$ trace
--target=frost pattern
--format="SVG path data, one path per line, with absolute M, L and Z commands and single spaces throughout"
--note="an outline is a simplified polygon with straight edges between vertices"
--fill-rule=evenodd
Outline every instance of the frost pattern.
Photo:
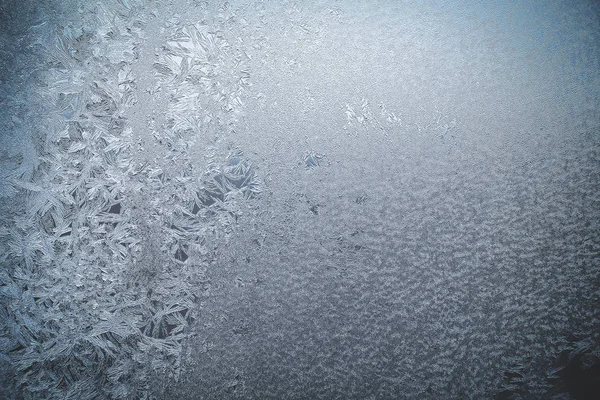
M 318 10 L 316 4 L 287 3 L 274 9 L 260 1 L 238 8 L 198 1 L 182 1 L 199 15 L 176 15 L 149 28 L 151 17 L 144 0 L 105 0 L 82 8 L 87 27 L 53 26 L 51 46 L 42 38 L 34 46 L 45 46 L 46 65 L 32 72 L 41 83 L 34 102 L 10 99 L 11 110 L 28 107 L 41 113 L 0 112 L 8 127 L 26 138 L 1 152 L 12 167 L 0 172 L 0 199 L 15 202 L 0 230 L 0 384 L 18 379 L 6 393 L 18 398 L 143 399 L 168 397 L 165 387 L 191 387 L 195 397 L 303 397 L 377 398 L 454 396 L 461 398 L 490 397 L 497 386 L 499 398 L 542 398 L 551 382 L 598 365 L 598 336 L 588 336 L 598 324 L 598 291 L 589 289 L 598 279 L 597 202 L 598 137 L 571 144 L 533 133 L 516 144 L 498 133 L 459 138 L 464 121 L 442 104 L 457 87 L 486 84 L 494 98 L 507 93 L 483 81 L 499 71 L 479 71 L 478 64 L 500 65 L 515 58 L 484 37 L 485 46 L 446 42 L 446 31 L 433 38 L 451 47 L 451 53 L 419 35 L 428 27 L 395 23 L 361 26 L 361 18 L 379 20 L 378 10 L 368 9 L 353 21 L 345 4 Z M 417 100 L 382 93 L 387 81 L 370 82 L 374 72 L 404 78 L 402 90 Z M 556 347 L 562 350 L 555 369 L 546 378 L 521 351 L 550 359 Z M 184 370 L 191 348 L 204 358 L 193 375 Z M 156 115 L 144 115 L 143 102 L 155 95 L 163 109 Z M 430 65 L 463 66 L 460 76 L 429 71 Z M 437 82 L 441 90 L 428 99 L 442 108 L 418 108 Z M 559 330 L 579 327 L 583 334 L 561 342 Z M 244 131 L 254 119 L 263 122 L 263 132 Z M 238 142 L 261 142 L 250 151 Z M 395 73 L 396 63 L 415 76 Z M 559 382 L 554 398 L 566 398 Z M 355 93 L 334 100 L 329 93 Z M 502 148 L 492 141 L 515 145 L 513 149 Z M 324 126 L 314 122 L 320 117 L 332 122 Z M 214 350 L 224 358 L 210 363 Z M 538 143 L 553 149 L 537 153 Z M 336 36 L 349 45 L 340 50 Z M 491 368 L 481 360 L 498 360 Z M 250 109 L 267 115 L 246 115 Z
M 310 169 L 321 165 L 324 161 L 325 156 L 323 154 L 312 152 L 314 151 L 310 151 L 305 153 L 303 157 L 304 165 L 306 169 Z
M 142 399 L 160 393 L 166 379 L 176 380 L 181 372 L 182 348 L 190 327 L 198 317 L 198 303 L 210 285 L 205 275 L 208 251 L 206 243 L 212 223 L 214 231 L 231 229 L 239 212 L 237 204 L 254 197 L 261 191 L 252 165 L 239 150 L 231 153 L 222 164 L 206 173 L 191 170 L 177 175 L 135 160 L 132 127 L 126 117 L 126 109 L 136 104 L 136 77 L 130 66 L 136 61 L 145 21 L 135 17 L 143 3 L 121 1 L 95 7 L 95 32 L 86 34 L 66 28 L 59 32 L 54 45 L 45 48 L 50 65 L 44 78 L 48 84 L 41 95 L 48 109 L 50 129 L 43 138 L 43 152 L 37 164 L 25 164 L 4 178 L 14 193 L 26 194 L 26 213 L 14 217 L 13 228 L 0 230 L 5 246 L 1 260 L 6 267 L 0 275 L 1 317 L 0 354 L 16 371 L 16 388 L 25 398 Z M 189 94 L 204 86 L 196 105 L 214 102 L 227 114 L 237 107 L 240 98 L 224 94 L 224 89 L 202 81 L 201 76 L 217 74 L 204 64 L 228 48 L 217 36 L 195 30 L 186 37 L 196 47 L 184 48 L 185 29 L 166 57 L 189 55 L 191 68 L 185 74 L 191 78 L 179 90 Z M 178 112 L 181 102 L 170 113 L 169 126 L 178 133 L 195 125 Z M 147 190 L 172 193 L 166 202 L 148 199 L 139 194 Z M 39 159 L 32 145 L 33 156 L 25 158 L 30 162 Z
M 369 100 L 363 97 L 360 103 L 353 105 L 349 104 L 345 104 L 346 125 L 343 129 L 348 129 L 348 127 L 361 127 L 365 129 L 371 128 L 375 128 L 384 132 L 385 133 L 390 129 L 394 127 L 402 126 L 402 120 L 393 112 L 389 111 L 386 105 L 382 102 L 378 103 L 376 111 L 372 111 Z
M 249 84 L 249 72 L 245 63 L 249 56 L 232 46 L 223 31 L 214 26 L 202 23 L 188 24 L 173 20 L 169 22 L 168 30 L 172 32 L 153 67 L 160 82 L 155 90 L 160 91 L 164 88 L 172 93 L 168 115 L 169 128 L 176 132 L 187 132 L 192 131 L 198 133 L 212 125 L 227 126 L 231 129 L 242 111 L 247 88 Z
M 415 128 L 418 132 L 444 139 L 454 135 L 455 130 L 457 126 L 457 119 L 441 111 L 437 110 L 432 114 L 419 112 L 411 118 L 405 117 L 401 117 L 400 113 L 394 112 L 389 110 L 385 103 L 379 102 L 376 108 L 372 107 L 368 99 L 364 98 L 358 103 L 346 103 L 344 107 L 344 111 L 346 118 L 346 122 L 343 129 L 352 134 L 356 134 L 373 130 L 382 134 L 388 136 L 390 132 L 398 132 L 399 129 L 404 131 Z

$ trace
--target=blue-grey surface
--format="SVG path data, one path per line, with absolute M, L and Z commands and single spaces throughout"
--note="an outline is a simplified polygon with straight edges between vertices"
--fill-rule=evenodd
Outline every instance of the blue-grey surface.
M 592 399 L 600 367 L 600 10 L 594 2 L 472 2 L 320 1 L 296 2 L 171 0 L 29 1 L 0 0 L 0 212 L 0 398 L 59 399 L 468 399 Z

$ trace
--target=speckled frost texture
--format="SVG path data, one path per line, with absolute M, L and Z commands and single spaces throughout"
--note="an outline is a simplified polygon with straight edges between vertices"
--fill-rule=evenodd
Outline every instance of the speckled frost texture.
M 600 10 L 590 1 L 469 5 L 456 2 L 276 1 L 117 0 L 41 2 L 36 7 L 11 0 L 0 0 L 0 167 L 0 397 L 12 399 L 585 399 L 597 384 L 600 355 Z

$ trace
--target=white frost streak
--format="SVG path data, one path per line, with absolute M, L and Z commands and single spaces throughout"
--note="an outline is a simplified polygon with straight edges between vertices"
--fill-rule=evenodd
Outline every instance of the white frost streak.
M 402 126 L 402 121 L 398 118 L 394 112 L 389 112 L 386 106 L 382 101 L 378 106 L 379 112 L 374 113 L 371 109 L 368 99 L 364 98 L 361 101 L 360 105 L 354 105 L 346 103 L 345 107 L 346 123 L 344 129 L 360 127 L 364 129 L 378 129 L 386 134 L 395 127 Z

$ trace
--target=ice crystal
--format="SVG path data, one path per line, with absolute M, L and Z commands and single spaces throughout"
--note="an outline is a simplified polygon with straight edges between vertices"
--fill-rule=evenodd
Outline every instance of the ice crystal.
M 139 23 L 128 14 L 138 5 L 123 2 L 96 9 L 99 16 L 97 34 L 83 37 L 66 28 L 59 32 L 55 45 L 47 50 L 50 61 L 47 75 L 48 83 L 42 94 L 48 102 L 55 129 L 44 140 L 46 158 L 39 164 L 37 153 L 30 144 L 22 148 L 26 153 L 20 168 L 3 177 L 14 190 L 26 195 L 26 214 L 14 216 L 15 228 L 2 232 L 7 245 L 2 264 L 13 265 L 1 275 L 3 323 L 1 353 L 10 360 L 18 376 L 17 389 L 29 398 L 146 398 L 154 388 L 149 367 L 171 377 L 179 373 L 182 342 L 195 315 L 197 294 L 188 275 L 170 269 L 193 256 L 181 237 L 172 236 L 179 244 L 171 259 L 155 259 L 144 256 L 144 247 L 131 214 L 132 176 L 140 173 L 128 158 L 131 147 L 131 127 L 122 117 L 124 108 L 134 105 L 135 78 L 130 66 L 136 58 L 137 36 L 126 25 Z M 230 174 L 251 179 L 253 175 L 246 164 Z M 239 182 L 233 178 L 238 190 L 253 190 L 249 182 Z M 146 271 L 146 288 L 139 287 L 139 271 Z M 99 72 L 85 71 L 91 63 L 103 67 Z M 95 43 L 92 52 L 85 42 Z
M 324 155 L 318 153 L 312 152 L 306 152 L 303 157 L 305 168 L 309 169 L 315 167 L 319 166 L 321 165 L 323 161 Z
M 365 130 L 375 129 L 385 134 L 391 129 L 402 126 L 402 120 L 393 112 L 389 111 L 385 103 L 381 102 L 378 105 L 379 112 L 373 111 L 368 99 L 362 98 L 359 105 L 346 103 L 344 110 L 346 117 L 346 124 L 344 129 L 356 128 L 361 127 Z

